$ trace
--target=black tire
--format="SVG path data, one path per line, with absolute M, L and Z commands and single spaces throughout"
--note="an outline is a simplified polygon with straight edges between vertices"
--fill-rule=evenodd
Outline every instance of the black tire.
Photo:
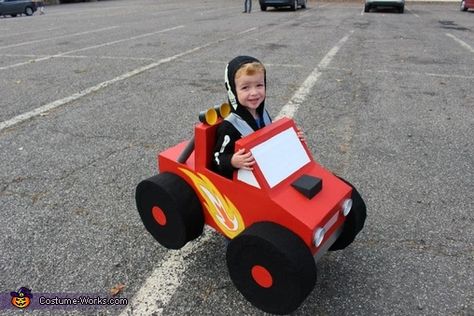
M 171 249 L 179 249 L 184 246 L 187 242 L 199 237 L 202 233 L 204 225 L 204 218 L 201 204 L 193 188 L 177 175 L 170 173 L 161 173 L 145 180 L 139 183 L 136 189 L 136 202 L 138 211 L 145 227 L 158 242 L 165 247 Z
M 32 7 L 27 6 L 25 9 L 25 15 L 30 16 L 32 16 L 34 12 Z
M 352 207 L 344 223 L 342 233 L 334 243 L 329 249 L 329 251 L 332 251 L 344 249 L 352 243 L 357 235 L 362 229 L 364 225 L 366 218 L 366 206 L 361 196 L 354 186 L 343 178 L 337 177 L 343 181 L 347 184 L 352 187 L 352 195 L 351 197 L 353 201 Z
M 461 1 L 460 10 L 463 11 L 467 11 L 468 9 L 465 5 L 465 0 L 463 0 Z
M 11 17 L 16 17 L 18 15 L 16 14 L 11 14 Z
M 365 12 L 369 12 L 370 10 L 370 5 L 369 4 L 365 4 L 364 11 Z
M 263 5 L 260 5 L 261 12 L 262 11 L 266 11 L 267 10 L 267 6 Z
M 316 267 L 314 259 L 309 249 L 300 237 L 282 226 L 268 222 L 262 222 L 251 225 L 229 243 L 226 255 L 227 264 L 230 276 L 235 286 L 249 302 L 258 308 L 268 313 L 279 314 L 288 314 L 297 309 L 314 287 L 316 280 Z
M 403 14 L 404 12 L 404 6 L 400 6 L 402 7 L 399 7 L 399 13 Z
M 306 9 L 307 7 L 307 0 L 303 0 L 303 4 L 301 6 L 302 9 Z

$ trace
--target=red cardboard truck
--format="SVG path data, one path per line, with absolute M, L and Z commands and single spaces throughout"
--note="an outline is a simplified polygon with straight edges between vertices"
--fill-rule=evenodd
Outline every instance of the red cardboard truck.
M 168 249 L 178 249 L 201 235 L 205 224 L 211 227 L 228 239 L 226 258 L 229 274 L 234 284 L 247 300 L 263 311 L 276 314 L 287 314 L 297 309 L 314 287 L 316 280 L 316 261 L 328 250 L 338 250 L 347 247 L 362 229 L 366 218 L 366 205 L 357 190 L 348 182 L 322 167 L 313 158 L 306 144 L 298 138 L 294 120 L 283 118 L 237 141 L 235 150 L 242 148 L 251 151 L 256 163 L 251 171 L 238 169 L 231 180 L 211 171 L 211 162 L 216 130 L 222 119 L 214 110 L 201 115 L 204 121 L 195 126 L 195 138 L 180 143 L 158 154 L 159 174 L 140 182 L 136 190 L 136 201 L 138 210 L 145 227 L 158 242 Z M 227 107 L 221 107 L 221 113 L 228 113 Z

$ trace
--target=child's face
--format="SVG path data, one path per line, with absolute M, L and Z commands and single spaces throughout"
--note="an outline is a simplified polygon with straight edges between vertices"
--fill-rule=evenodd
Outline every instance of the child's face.
M 266 95 L 265 89 L 264 74 L 262 70 L 252 75 L 243 74 L 239 77 L 235 79 L 235 83 L 237 95 L 237 97 L 241 105 L 247 108 L 252 110 L 256 110 L 260 104 L 264 101 Z

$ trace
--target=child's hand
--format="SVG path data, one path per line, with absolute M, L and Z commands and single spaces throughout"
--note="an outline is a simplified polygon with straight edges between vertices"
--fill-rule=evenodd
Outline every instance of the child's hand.
M 297 135 L 302 142 L 306 143 L 306 141 L 304 133 L 301 129 L 297 127 L 296 129 L 297 133 Z
M 250 151 L 246 153 L 245 154 L 245 149 L 242 148 L 235 153 L 234 154 L 231 159 L 231 163 L 234 168 L 240 169 L 240 168 L 248 170 L 253 170 L 252 166 L 256 163 Z

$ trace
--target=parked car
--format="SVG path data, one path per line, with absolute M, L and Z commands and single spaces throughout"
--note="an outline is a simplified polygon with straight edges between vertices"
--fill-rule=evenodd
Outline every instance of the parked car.
M 474 0 L 462 0 L 460 6 L 460 10 L 463 11 L 467 11 L 469 9 L 474 9 Z
M 216 120 L 217 114 L 212 112 L 201 115 L 208 123 L 196 124 L 193 138 L 171 147 L 158 154 L 159 174 L 141 181 L 136 188 L 136 200 L 138 211 L 146 229 L 163 246 L 170 249 L 179 249 L 202 234 L 204 223 L 213 228 L 228 240 L 226 258 L 229 275 L 236 287 L 248 301 L 265 312 L 276 314 L 287 314 L 297 309 L 314 287 L 316 282 L 316 262 L 328 251 L 344 249 L 351 244 L 362 229 L 366 218 L 366 207 L 362 198 L 353 185 L 324 168 L 315 161 L 305 142 L 299 140 L 295 123 L 291 119 L 283 118 L 237 141 L 235 145 L 236 151 L 242 148 L 251 152 L 256 161 L 252 171 L 241 169 L 235 171 L 231 180 L 216 173 L 210 168 L 217 127 L 222 120 Z M 220 113 L 229 113 L 229 109 Z
M 405 0 L 365 0 L 365 5 L 364 12 L 368 12 L 373 8 L 385 7 L 386 8 L 393 8 L 397 9 L 399 13 L 403 13 L 404 11 Z
M 28 16 L 32 16 L 37 9 L 36 3 L 32 1 L 20 0 L 0 0 L 0 15 L 9 15 L 15 17 L 20 14 L 24 14 Z
M 293 11 L 294 9 L 295 12 L 300 5 L 302 9 L 305 9 L 307 5 L 307 0 L 259 0 L 261 10 L 266 12 L 267 7 L 290 7 Z

